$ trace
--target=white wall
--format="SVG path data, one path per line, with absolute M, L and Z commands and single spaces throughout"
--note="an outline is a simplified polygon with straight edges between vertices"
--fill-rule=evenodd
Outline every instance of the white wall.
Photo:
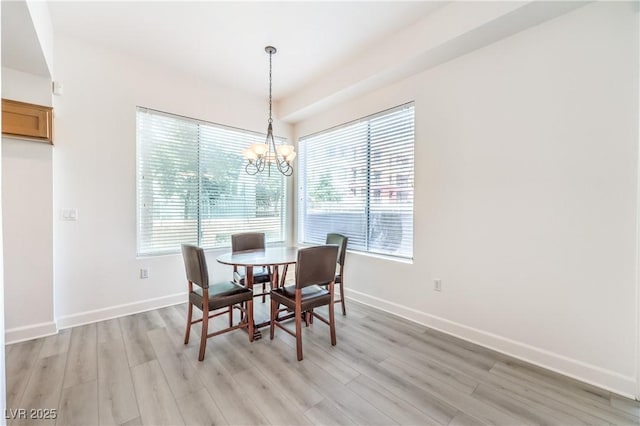
M 2 67 L 2 94 L 3 98 L 47 106 L 52 106 L 52 102 L 51 79 L 49 78 L 36 75 L 20 71 L 6 67 Z
M 353 253 L 348 254 L 346 276 L 350 297 L 627 395 L 637 394 L 637 317 L 636 248 L 638 136 L 638 14 L 629 3 L 595 3 L 296 124 L 296 136 L 302 136 L 415 99 L 416 122 L 415 165 L 414 264 L 406 264 Z M 442 278 L 443 292 L 433 292 L 433 278 Z
M 12 342 L 55 332 L 53 309 L 53 223 L 52 219 L 53 191 L 52 147 L 44 143 L 2 138 L 2 177 L 3 183 L 2 190 L 4 241 L 5 308 L 7 341 Z
M 6 339 L 9 343 L 56 332 L 53 305 L 53 147 L 45 143 L 2 137 L 2 217 L 4 232 L 4 288 Z M 2 93 L 5 98 L 48 106 L 52 105 L 51 84 L 50 79 L 6 68 L 2 68 Z
M 4 332 L 5 328 L 4 319 L 5 315 L 4 308 L 4 267 L 3 234 L 3 230 L 0 226 L 0 307 L 2 307 L 2 312 L 0 312 L 0 348 L 4 348 L 5 344 L 5 336 Z M 6 380 L 5 357 L 5 352 L 3 349 L 0 353 L 0 412 L 5 413 L 6 407 Z M 3 211 L 2 202 L 2 155 L 0 150 L 0 215 Z M 0 425 L 5 425 L 7 420 L 3 418 L 0 421 Z M 2 119 L 0 113 L 0 130 L 2 127 Z M 0 98 L 2 98 L 2 89 L 0 85 Z M 2 70 L 0 70 L 0 82 L 2 78 Z
M 53 30 L 49 10 L 48 3 L 44 1 L 32 0 L 26 0 L 26 4 L 28 8 L 31 18 L 33 27 L 37 35 L 38 42 L 40 46 L 41 54 L 45 61 L 49 72 L 49 76 L 53 76 L 53 63 L 54 53 Z
M 55 308 L 59 326 L 63 327 L 186 300 L 186 287 L 183 263 L 180 255 L 136 259 L 136 121 L 136 105 L 257 131 L 266 132 L 267 105 L 263 97 L 257 98 L 201 81 L 113 52 L 69 38 L 56 38 L 55 77 L 64 84 L 64 95 L 55 99 L 56 121 L 56 150 L 54 162 L 54 212 L 67 208 L 77 208 L 79 220 L 75 222 L 55 221 Z M 223 279 L 231 278 L 231 270 L 215 263 L 216 251 L 207 254 L 211 273 Z M 275 123 L 275 134 L 291 137 L 289 126 Z M 140 267 L 149 268 L 149 279 L 138 279 Z

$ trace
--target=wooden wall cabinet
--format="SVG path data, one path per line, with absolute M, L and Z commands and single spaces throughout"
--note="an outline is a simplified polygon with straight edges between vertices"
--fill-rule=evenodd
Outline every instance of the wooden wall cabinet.
M 53 144 L 52 135 L 53 120 L 52 113 L 53 109 L 50 107 L 37 105 L 5 99 L 2 99 L 2 134 L 5 135 L 49 143 Z

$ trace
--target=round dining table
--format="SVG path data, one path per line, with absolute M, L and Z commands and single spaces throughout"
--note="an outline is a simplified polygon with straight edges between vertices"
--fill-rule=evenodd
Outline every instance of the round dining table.
M 266 247 L 268 248 L 225 253 L 218 257 L 217 261 L 222 264 L 245 268 L 245 286 L 250 289 L 253 289 L 254 280 L 253 275 L 253 269 L 256 267 L 268 266 L 272 271 L 271 287 L 274 288 L 284 284 L 285 275 L 289 265 L 296 263 L 297 259 L 298 247 Z M 261 338 L 261 333 L 258 328 L 269 325 L 269 321 L 255 323 L 254 331 L 254 338 Z M 282 283 L 280 284 L 279 269 L 283 265 Z

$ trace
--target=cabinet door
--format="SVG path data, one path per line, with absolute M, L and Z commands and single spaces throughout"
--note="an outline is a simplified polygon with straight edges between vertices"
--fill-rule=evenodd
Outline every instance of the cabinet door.
M 2 102 L 2 133 L 8 135 L 40 140 L 44 142 L 52 142 L 52 108 L 50 107 L 36 105 L 3 99 Z

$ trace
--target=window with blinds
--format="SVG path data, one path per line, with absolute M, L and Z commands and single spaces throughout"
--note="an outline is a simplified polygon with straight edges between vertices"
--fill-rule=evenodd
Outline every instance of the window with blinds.
M 413 253 L 414 143 L 414 104 L 410 103 L 352 122 L 299 139 L 300 188 L 298 233 L 301 243 L 324 244 L 327 232 L 336 232 L 349 236 L 349 249 L 412 259 Z
M 285 234 L 286 188 L 284 176 L 277 172 L 250 176 L 244 172 L 245 162 L 240 152 L 255 142 L 264 143 L 266 135 L 174 115 L 139 107 L 137 113 L 137 255 L 153 255 L 179 252 L 181 243 L 196 244 L 204 248 L 230 247 L 230 234 L 252 231 L 265 232 L 267 242 L 283 242 Z M 285 139 L 275 138 L 282 143 Z

